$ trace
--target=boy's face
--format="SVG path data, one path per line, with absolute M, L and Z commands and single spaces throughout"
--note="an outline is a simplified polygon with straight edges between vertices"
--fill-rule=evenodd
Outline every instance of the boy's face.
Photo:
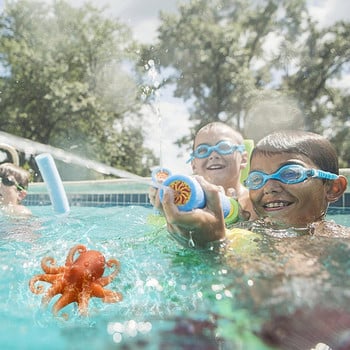
M 7 205 L 11 204 L 14 205 L 18 204 L 19 200 L 19 192 L 16 187 L 15 185 L 9 186 L 4 185 L 0 179 L 0 205 Z M 13 176 L 9 175 L 8 178 L 10 180 L 16 182 Z
M 208 157 L 204 158 L 195 158 L 192 162 L 192 168 L 195 174 L 203 176 L 208 182 L 222 186 L 226 189 L 234 186 L 235 183 L 239 181 L 242 160 L 242 154 L 238 151 L 226 155 L 222 155 L 215 151 L 212 151 Z M 230 130 L 225 128 L 211 128 L 213 129 L 201 131 L 196 137 L 194 147 L 195 150 L 199 145 L 206 144 L 210 146 L 215 146 L 220 141 L 229 141 L 234 144 L 238 145 L 242 143 L 238 140 L 237 140 Z
M 269 218 L 271 222 L 288 227 L 306 227 L 308 224 L 318 220 L 323 216 L 328 207 L 327 192 L 328 185 L 322 179 L 310 178 L 300 183 L 292 184 L 285 184 L 277 180 L 268 180 L 263 187 L 256 190 L 250 190 L 249 193 L 255 209 L 259 217 L 265 217 Z M 282 166 L 288 164 L 297 164 L 307 168 L 319 169 L 312 161 L 305 156 L 295 154 L 283 153 L 267 156 L 257 153 L 251 160 L 250 172 L 255 171 L 261 171 L 267 174 L 271 174 L 275 172 Z

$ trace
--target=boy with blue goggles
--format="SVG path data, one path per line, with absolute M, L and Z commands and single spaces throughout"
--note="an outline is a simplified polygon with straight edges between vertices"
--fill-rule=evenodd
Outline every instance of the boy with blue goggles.
M 191 154 L 190 157 L 187 162 L 188 163 L 197 158 L 201 159 L 209 157 L 212 152 L 214 151 L 221 155 L 226 155 L 231 154 L 236 151 L 240 152 L 241 153 L 245 151 L 245 146 L 243 145 L 236 145 L 231 143 L 230 141 L 222 140 L 223 141 L 219 141 L 216 145 L 212 146 L 211 146 L 207 144 L 202 144 L 197 147 Z
M 328 172 L 317 169 L 307 169 L 300 165 L 296 164 L 288 164 L 283 166 L 274 173 L 270 175 L 260 171 L 254 171 L 249 174 L 244 184 L 249 190 L 257 190 L 261 188 L 265 185 L 268 180 L 276 180 L 281 182 L 285 184 L 295 184 L 300 183 L 304 181 L 309 178 L 316 178 L 330 180 L 334 180 L 338 178 L 338 175 Z

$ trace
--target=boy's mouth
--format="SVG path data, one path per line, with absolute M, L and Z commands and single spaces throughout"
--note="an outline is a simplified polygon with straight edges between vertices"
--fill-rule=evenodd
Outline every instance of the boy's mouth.
M 263 205 L 264 209 L 269 210 L 281 209 L 289 206 L 290 204 L 291 206 L 291 202 L 283 201 L 273 201 L 275 202 L 270 202 Z
M 214 164 L 209 166 L 206 168 L 209 170 L 219 170 L 224 168 L 224 165 L 218 164 Z

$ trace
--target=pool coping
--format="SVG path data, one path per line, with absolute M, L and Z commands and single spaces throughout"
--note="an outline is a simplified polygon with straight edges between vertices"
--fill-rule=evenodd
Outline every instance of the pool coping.
M 71 181 L 63 182 L 63 186 L 65 190 L 70 206 L 115 206 L 136 205 L 149 206 L 148 192 L 151 182 L 151 178 L 145 178 L 145 184 L 136 180 L 122 179 L 83 181 Z M 30 183 L 28 190 L 28 194 L 22 203 L 25 205 L 50 205 L 51 201 L 45 182 Z

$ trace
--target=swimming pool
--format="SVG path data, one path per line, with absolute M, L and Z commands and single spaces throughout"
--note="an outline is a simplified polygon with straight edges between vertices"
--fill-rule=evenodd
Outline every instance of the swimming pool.
M 350 249 L 348 241 L 339 239 L 333 240 L 310 237 L 282 240 L 267 238 L 245 244 L 243 240 L 224 252 L 202 251 L 183 248 L 171 239 L 162 225 L 152 220 L 153 209 L 145 206 L 73 207 L 67 217 L 54 217 L 51 206 L 31 206 L 35 217 L 29 221 L 0 217 L 1 286 L 0 291 L 1 326 L 0 345 L 2 349 L 223 349 L 272 349 L 255 334 L 276 314 L 290 315 L 297 310 L 310 310 L 311 316 L 318 305 L 328 309 L 323 312 L 341 312 L 343 316 L 349 312 L 350 262 L 349 258 Z M 56 297 L 50 303 L 48 308 L 41 308 L 41 295 L 33 294 L 28 287 L 28 282 L 33 276 L 42 272 L 40 265 L 41 259 L 46 256 L 53 256 L 59 265 L 63 265 L 69 249 L 78 243 L 102 252 L 106 258 L 116 258 L 120 261 L 121 269 L 116 279 L 107 287 L 122 293 L 124 298 L 122 302 L 107 305 L 96 298 L 90 299 L 88 317 L 79 316 L 73 303 L 62 310 L 68 315 L 68 320 L 59 313 L 56 317 L 50 312 Z M 339 333 L 317 335 L 317 330 L 298 341 L 301 349 L 307 349 L 321 341 L 335 347 L 346 335 L 341 323 L 339 332 L 345 336 L 339 338 Z M 350 226 L 348 212 L 336 211 L 332 214 L 337 222 Z

